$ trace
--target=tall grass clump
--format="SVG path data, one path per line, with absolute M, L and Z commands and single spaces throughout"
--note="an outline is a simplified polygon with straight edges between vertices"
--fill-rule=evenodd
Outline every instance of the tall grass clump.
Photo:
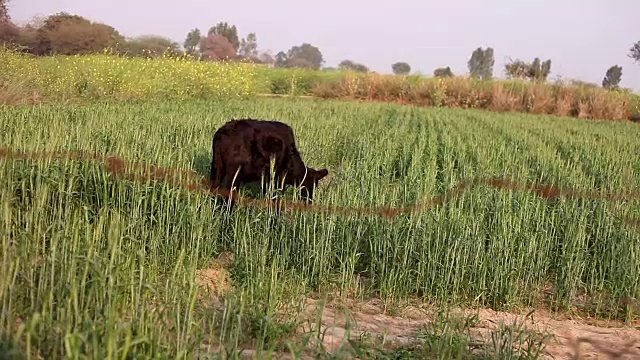
M 445 78 L 428 78 L 411 82 L 397 76 L 389 75 L 369 74 L 371 75 L 347 76 L 318 83 L 310 94 L 326 98 L 345 98 L 359 100 L 394 102 L 405 103 L 422 106 L 439 106 L 484 109 L 494 111 L 501 111 L 531 113 L 544 115 L 548 114 L 617 121 L 626 120 L 639 112 L 640 99 L 637 95 L 620 91 L 611 91 L 603 89 L 590 89 L 556 84 L 530 83 L 514 80 L 506 81 L 498 80 L 484 81 L 461 77 Z
M 223 213 L 214 199 L 164 182 L 145 179 L 135 181 L 115 175 L 105 163 L 86 160 L 0 160 L 0 340 L 9 347 L 43 358 L 78 357 L 105 358 L 125 357 L 194 358 L 218 351 L 232 357 L 246 347 L 268 352 L 301 352 L 305 347 L 297 322 L 308 298 L 381 299 L 390 304 L 416 299 L 440 305 L 483 306 L 499 309 L 524 306 L 577 311 L 594 316 L 635 319 L 640 291 L 639 229 L 627 219 L 639 216 L 638 199 L 603 200 L 607 193 L 623 194 L 640 185 L 640 161 L 636 155 L 639 130 L 632 123 L 580 122 L 567 118 L 521 114 L 489 114 L 471 109 L 424 108 L 295 99 L 215 99 L 207 100 L 5 107 L 0 109 L 0 143 L 16 151 L 86 151 L 208 175 L 212 132 L 230 118 L 247 117 L 282 120 L 293 126 L 303 158 L 310 166 L 327 166 L 331 173 L 316 194 L 315 204 L 344 208 L 401 207 L 424 202 L 470 179 L 504 176 L 520 183 L 538 182 L 588 195 L 547 198 L 528 192 L 477 185 L 432 207 L 390 218 L 310 211 L 274 213 L 273 209 L 239 205 L 231 216 Z M 430 336 L 430 348 L 445 342 Z
M 34 57 L 3 48 L 0 52 L 0 99 L 5 103 L 64 102 L 80 100 L 141 99 L 153 99 L 180 100 L 190 98 L 208 98 L 251 95 L 256 92 L 257 87 L 255 66 L 250 64 L 227 62 L 206 62 L 196 61 L 186 56 L 179 57 L 145 58 L 128 58 L 111 55 L 107 53 L 81 56 L 58 56 Z
M 269 91 L 276 94 L 307 95 L 328 99 L 347 99 L 363 101 L 375 101 L 392 102 L 422 106 L 476 108 L 499 112 L 518 112 L 620 121 L 640 114 L 640 99 L 638 95 L 621 91 L 611 91 L 599 88 L 590 88 L 551 83 L 526 82 L 519 80 L 481 80 L 463 77 L 439 78 L 427 78 L 415 75 L 400 76 L 372 73 L 367 74 L 350 71 L 320 71 L 296 69 L 275 69 L 263 68 L 261 74 L 271 86 Z

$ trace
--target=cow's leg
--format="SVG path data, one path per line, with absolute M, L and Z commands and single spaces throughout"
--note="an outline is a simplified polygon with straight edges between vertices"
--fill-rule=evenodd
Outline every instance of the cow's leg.
M 222 185 L 213 189 L 212 199 L 217 198 L 219 201 L 216 207 L 220 207 L 220 206 L 224 209 L 230 209 L 234 206 L 233 201 L 230 197 L 231 189 Z
M 282 181 L 284 180 L 282 173 L 278 172 L 275 173 L 272 185 L 274 189 L 281 189 L 282 192 L 286 191 L 288 185 Z M 280 195 L 279 197 L 276 191 L 276 196 L 270 200 L 272 205 L 274 205 L 274 212 L 277 217 L 280 214 L 283 201 Z M 263 191 L 265 193 L 268 191 L 266 186 Z M 271 182 L 271 178 L 269 178 L 269 182 L 267 185 L 268 187 Z
M 300 189 L 300 199 L 304 204 L 309 205 L 313 203 L 313 187 L 307 187 L 305 186 Z
M 230 214 L 235 204 L 235 200 L 233 198 L 232 189 L 230 185 L 228 180 L 224 177 L 219 188 L 220 189 L 220 193 L 223 197 L 223 198 L 222 202 L 224 207 L 227 208 L 227 209 Z
M 236 201 L 230 195 L 230 197 L 226 199 L 226 204 L 225 204 L 228 210 L 228 213 L 231 214 L 235 205 Z
M 234 192 L 232 191 L 233 183 L 236 173 L 239 173 L 240 169 L 240 165 L 234 165 L 225 168 L 232 171 L 226 171 L 221 178 L 221 182 L 220 187 L 226 191 L 225 197 L 226 199 L 225 204 L 228 209 L 229 213 L 231 213 L 234 207 L 236 202 L 234 199 Z M 239 183 L 235 183 L 236 187 L 239 187 L 243 184 Z
M 233 208 L 234 203 L 230 198 L 231 194 L 231 190 L 230 182 L 228 178 L 225 164 L 219 162 L 215 165 L 217 165 L 215 177 L 212 179 L 211 184 L 210 190 L 213 198 L 221 198 L 222 206 L 229 209 Z

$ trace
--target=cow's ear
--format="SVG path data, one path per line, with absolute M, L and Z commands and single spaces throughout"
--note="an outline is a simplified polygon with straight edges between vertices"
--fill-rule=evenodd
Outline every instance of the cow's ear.
M 323 169 L 316 171 L 315 178 L 316 176 L 316 180 L 320 180 L 328 175 L 328 171 L 325 167 L 325 169 Z

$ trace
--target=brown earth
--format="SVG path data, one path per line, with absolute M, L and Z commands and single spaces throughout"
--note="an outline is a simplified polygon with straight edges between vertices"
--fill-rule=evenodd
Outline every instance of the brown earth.
M 582 320 L 559 319 L 548 312 L 537 310 L 528 322 L 525 314 L 518 314 L 482 309 L 475 310 L 467 309 L 460 309 L 453 312 L 462 316 L 476 314 L 480 320 L 469 332 L 475 342 L 489 341 L 491 332 L 496 330 L 501 322 L 506 325 L 521 323 L 523 327 L 538 332 L 551 334 L 555 338 L 547 340 L 544 359 L 640 359 L 640 330 L 635 327 L 625 327 L 620 324 L 609 326 L 602 324 L 594 325 Z M 408 307 L 397 316 L 386 315 L 380 302 L 372 300 L 350 310 L 349 314 L 352 327 L 350 334 L 352 338 L 356 338 L 363 332 L 384 336 L 386 340 L 404 345 L 416 344 L 418 340 L 416 336 L 423 326 L 432 320 L 428 312 L 415 307 Z M 322 328 L 328 330 L 324 339 L 325 347 L 331 352 L 336 351 L 346 333 L 346 319 L 343 312 L 329 307 L 324 310 L 322 318 Z M 316 301 L 309 300 L 309 309 L 316 307 Z
M 553 335 L 545 341 L 544 359 L 564 360 L 585 359 L 640 359 L 640 326 L 626 326 L 620 322 L 607 322 L 598 320 L 572 319 L 565 315 L 553 314 L 544 310 L 536 310 L 533 314 L 504 312 L 485 309 L 452 309 L 451 314 L 458 318 L 476 315 L 476 322 L 466 331 L 473 344 L 490 341 L 491 334 L 502 324 L 507 326 L 515 324 L 538 333 Z M 318 317 L 321 313 L 320 329 L 322 345 L 328 353 L 341 358 L 354 358 L 347 338 L 357 340 L 365 333 L 369 338 L 381 340 L 385 343 L 380 345 L 385 348 L 418 345 L 420 331 L 433 320 L 433 311 L 424 306 L 409 306 L 394 309 L 391 316 L 382 301 L 374 299 L 362 302 L 352 301 L 343 302 L 333 301 L 326 302 L 307 298 L 305 308 L 300 319 L 310 324 L 318 324 Z M 211 297 L 221 295 L 231 287 L 231 282 L 226 269 L 233 260 L 231 255 L 226 253 L 216 260 L 211 268 L 199 271 L 196 275 L 196 280 L 201 287 L 212 290 Z M 255 350 L 245 350 L 242 357 L 257 358 Z M 291 355 L 282 353 L 276 356 L 280 359 L 292 359 Z M 219 301 L 212 299 L 218 306 L 222 305 Z M 304 358 L 315 358 L 305 354 Z

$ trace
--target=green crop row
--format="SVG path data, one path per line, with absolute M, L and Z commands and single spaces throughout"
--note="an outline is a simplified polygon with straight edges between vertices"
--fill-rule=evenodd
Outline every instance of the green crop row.
M 593 198 L 636 188 L 640 182 L 640 161 L 637 155 L 638 127 L 626 123 L 584 122 L 519 114 L 489 114 L 475 110 L 403 107 L 391 104 L 370 104 L 294 99 L 217 99 L 170 102 L 5 107 L 0 109 L 0 143 L 17 151 L 87 151 L 208 174 L 210 143 L 214 130 L 228 119 L 241 116 L 283 120 L 293 126 L 304 160 L 312 167 L 328 167 L 331 173 L 316 194 L 316 204 L 345 208 L 402 207 L 425 202 L 470 179 L 505 176 L 519 183 L 539 181 L 578 193 L 578 197 L 545 198 L 525 191 L 498 189 L 486 184 L 475 185 L 438 205 L 388 219 L 347 213 L 293 212 L 276 217 L 271 209 L 239 205 L 228 219 L 207 196 L 154 180 L 135 182 L 118 176 L 106 163 L 75 160 L 0 160 L 0 337 L 34 356 L 49 358 L 86 356 L 93 358 L 140 356 L 158 358 L 190 358 L 220 346 L 232 352 L 247 346 L 292 351 L 302 344 L 293 340 L 296 314 L 307 297 L 330 293 L 345 297 L 377 297 L 392 303 L 413 298 L 435 304 L 488 306 L 496 309 L 518 306 L 548 307 L 559 311 L 574 308 L 591 315 L 627 319 L 638 315 L 636 308 L 626 300 L 640 297 L 639 231 L 628 219 L 640 216 L 637 200 L 615 201 Z M 205 284 L 215 291 L 207 294 Z

